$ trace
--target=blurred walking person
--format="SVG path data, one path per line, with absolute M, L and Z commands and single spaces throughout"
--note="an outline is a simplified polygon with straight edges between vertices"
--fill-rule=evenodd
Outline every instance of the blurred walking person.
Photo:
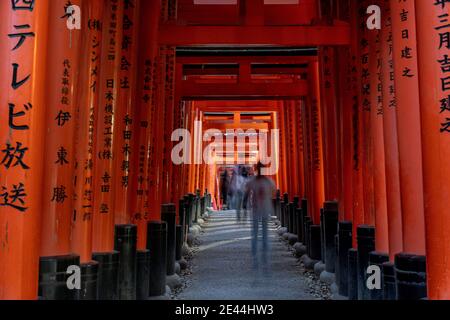
M 252 244 L 253 266 L 255 270 L 259 267 L 258 250 L 258 237 L 260 228 L 261 226 L 262 242 L 262 249 L 260 255 L 263 269 L 267 269 L 268 237 L 268 225 L 269 219 L 273 214 L 274 211 L 272 198 L 273 198 L 275 190 L 275 186 L 272 180 L 261 174 L 261 170 L 264 166 L 259 162 L 257 165 L 257 171 L 256 176 L 251 179 L 247 184 L 246 191 L 246 198 L 250 199 L 252 214 Z
M 235 166 L 232 175 L 230 183 L 231 199 L 230 198 L 232 205 L 231 209 L 236 210 L 236 216 L 238 221 L 241 221 L 241 215 L 243 203 L 245 188 L 245 178 L 241 175 L 242 171 L 240 166 Z
M 228 208 L 228 201 L 229 185 L 230 181 L 227 169 L 225 169 L 221 175 L 220 182 L 220 190 L 222 202 L 222 209 L 221 207 L 222 211 L 225 207 Z

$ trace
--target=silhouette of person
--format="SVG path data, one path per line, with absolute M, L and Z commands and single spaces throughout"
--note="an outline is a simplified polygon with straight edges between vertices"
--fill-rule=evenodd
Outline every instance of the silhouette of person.
M 228 208 L 228 203 L 229 183 L 229 176 L 227 170 L 225 169 L 221 175 L 220 182 L 220 189 L 222 201 L 222 208 L 223 210 L 225 206 L 226 207 Z
M 241 166 L 234 166 L 233 172 L 230 184 L 230 190 L 232 194 L 232 198 L 231 201 L 232 205 L 232 209 L 236 210 L 237 218 L 238 221 L 241 221 L 241 214 L 244 196 L 245 190 L 245 185 L 246 179 L 242 175 L 242 170 Z
M 247 183 L 246 190 L 246 194 L 245 198 L 249 199 L 252 213 L 252 244 L 253 266 L 256 270 L 259 266 L 258 259 L 258 237 L 260 226 L 261 224 L 262 242 L 261 260 L 263 268 L 267 268 L 268 235 L 268 222 L 274 211 L 272 199 L 275 191 L 275 186 L 272 180 L 262 175 L 261 170 L 264 166 L 259 162 L 257 165 L 257 174 Z

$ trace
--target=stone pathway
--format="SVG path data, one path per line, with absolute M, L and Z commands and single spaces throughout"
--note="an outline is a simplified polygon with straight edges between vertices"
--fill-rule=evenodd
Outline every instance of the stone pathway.
M 267 272 L 252 270 L 251 241 L 251 226 L 250 221 L 237 223 L 235 211 L 221 211 L 212 214 L 203 228 L 203 232 L 199 237 L 200 244 L 196 249 L 193 261 L 192 273 L 187 280 L 189 285 L 178 295 L 176 299 L 187 300 L 294 300 L 316 299 L 309 292 L 305 279 L 302 275 L 297 261 L 287 249 L 286 245 L 281 241 L 275 231 L 275 226 L 270 222 L 269 227 L 269 267 Z

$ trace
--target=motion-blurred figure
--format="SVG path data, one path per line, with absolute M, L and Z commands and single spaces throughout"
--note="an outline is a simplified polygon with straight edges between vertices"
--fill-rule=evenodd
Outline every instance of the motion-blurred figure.
M 226 207 L 228 208 L 228 201 L 229 185 L 230 181 L 229 180 L 229 176 L 227 170 L 225 169 L 221 175 L 220 182 L 220 190 L 222 201 L 222 208 L 223 210 L 225 206 Z
M 243 203 L 245 188 L 245 184 L 246 180 L 242 175 L 242 170 L 240 166 L 234 166 L 233 171 L 230 183 L 231 201 L 232 204 L 231 209 L 236 210 L 237 218 L 238 221 L 241 221 L 241 214 Z
M 268 234 L 268 222 L 274 211 L 272 199 L 275 191 L 275 186 L 272 180 L 261 174 L 262 164 L 258 162 L 256 176 L 251 179 L 247 184 L 245 198 L 247 198 L 251 204 L 252 216 L 252 245 L 253 265 L 254 269 L 258 268 L 258 237 L 260 225 L 261 225 L 262 241 L 262 248 L 261 257 L 263 268 L 267 268 Z

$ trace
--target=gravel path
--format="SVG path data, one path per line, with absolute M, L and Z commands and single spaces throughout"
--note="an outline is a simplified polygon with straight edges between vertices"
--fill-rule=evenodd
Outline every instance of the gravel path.
M 257 300 L 307 300 L 324 298 L 313 289 L 317 281 L 307 276 L 297 260 L 288 249 L 286 244 L 279 238 L 275 231 L 275 226 L 271 223 L 269 227 L 269 267 L 267 272 L 252 270 L 251 243 L 251 227 L 249 222 L 237 223 L 234 211 L 223 211 L 212 214 L 203 228 L 204 232 L 199 236 L 199 243 L 194 252 L 194 257 L 191 261 L 190 272 L 185 277 L 185 289 L 176 295 L 176 299 L 187 300 L 242 300 L 246 299 Z

